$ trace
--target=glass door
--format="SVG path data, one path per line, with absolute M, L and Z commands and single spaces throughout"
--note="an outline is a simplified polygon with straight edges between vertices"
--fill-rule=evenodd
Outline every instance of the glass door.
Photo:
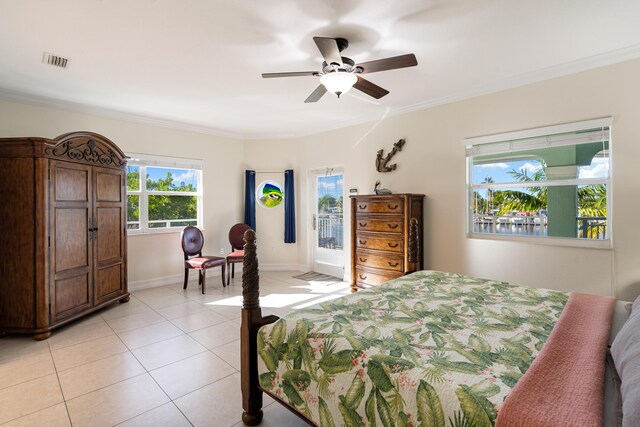
M 343 180 L 343 174 L 342 170 L 328 168 L 325 173 L 313 175 L 314 182 L 312 219 L 314 237 L 313 242 L 313 271 L 320 273 L 329 274 L 341 278 L 343 277 L 344 263 L 343 249 L 344 239 L 344 228 L 343 209 L 344 203 Z

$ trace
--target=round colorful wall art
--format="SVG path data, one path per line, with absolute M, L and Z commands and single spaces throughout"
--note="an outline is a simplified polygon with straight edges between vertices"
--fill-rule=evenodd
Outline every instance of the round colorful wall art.
M 256 199 L 260 205 L 266 208 L 272 208 L 276 207 L 282 203 L 283 198 L 283 194 L 282 187 L 279 183 L 272 181 L 264 181 L 257 187 L 256 194 Z

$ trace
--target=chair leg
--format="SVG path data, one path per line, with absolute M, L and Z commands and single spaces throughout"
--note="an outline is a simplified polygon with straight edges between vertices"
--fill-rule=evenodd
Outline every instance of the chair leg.
M 222 264 L 222 272 L 221 276 L 223 288 L 226 287 L 225 279 L 226 274 L 225 273 L 225 264 Z
M 232 263 L 232 270 L 231 277 L 234 278 L 235 268 L 235 263 Z
M 203 276 L 202 278 L 203 272 L 203 270 L 199 270 L 199 285 L 202 285 L 203 281 Z
M 189 269 L 185 268 L 185 276 L 183 289 L 187 289 L 188 280 L 189 274 Z
M 227 284 L 230 285 L 230 279 L 231 265 L 228 261 L 226 265 L 227 273 L 226 277 L 227 281 Z
M 202 269 L 204 270 L 201 270 L 202 288 L 202 294 L 205 294 L 205 280 L 206 270 Z

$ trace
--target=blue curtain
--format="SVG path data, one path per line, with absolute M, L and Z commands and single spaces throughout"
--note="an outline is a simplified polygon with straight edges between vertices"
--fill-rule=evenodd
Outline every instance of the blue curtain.
M 245 170 L 245 196 L 244 219 L 244 223 L 250 226 L 254 231 L 256 230 L 255 197 L 255 171 L 251 170 Z
M 296 237 L 295 215 L 294 176 L 294 170 L 285 170 L 285 182 L 284 187 L 285 195 L 284 199 L 285 209 L 285 222 L 284 243 L 296 243 Z

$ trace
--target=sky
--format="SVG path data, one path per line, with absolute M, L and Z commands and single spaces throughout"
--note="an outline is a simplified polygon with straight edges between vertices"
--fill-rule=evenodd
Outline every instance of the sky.
M 343 194 L 343 174 L 338 174 L 340 175 L 319 176 L 317 181 L 318 195 L 319 199 L 325 195 L 332 195 L 337 201 Z
M 523 160 L 489 164 L 474 165 L 472 171 L 473 184 L 478 184 L 483 182 L 485 178 L 492 177 L 495 183 L 506 182 L 514 182 L 514 178 L 508 173 L 514 170 L 518 171 L 525 170 L 530 177 L 540 168 L 540 164 L 532 160 Z M 579 167 L 579 178 L 608 178 L 609 158 L 595 157 L 590 166 L 583 166 Z
M 191 184 L 195 188 L 197 188 L 197 172 L 193 170 L 171 168 L 157 167 L 153 167 L 147 166 L 147 172 L 148 178 L 156 182 L 159 178 L 165 179 L 169 171 L 171 173 L 175 184 L 179 186 L 183 182 L 187 185 Z M 136 167 L 138 166 L 128 166 L 128 171 Z

